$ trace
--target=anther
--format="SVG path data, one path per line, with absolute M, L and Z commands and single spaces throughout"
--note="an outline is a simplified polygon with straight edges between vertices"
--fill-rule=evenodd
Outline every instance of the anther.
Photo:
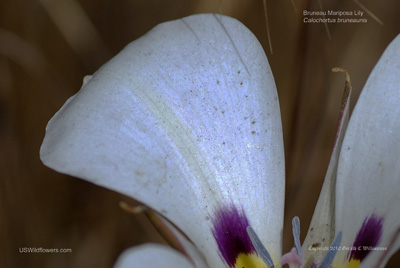
M 331 265 L 335 257 L 342 239 L 342 232 L 339 232 L 332 243 L 329 250 L 325 256 L 323 260 L 318 268 L 327 268 L 331 267 Z
M 303 259 L 303 255 L 300 240 L 300 221 L 299 219 L 296 215 L 292 220 L 292 230 L 294 241 L 294 246 L 291 250 L 291 251 L 283 255 L 280 261 L 281 265 L 287 264 L 290 268 L 295 267 L 300 268 L 302 267 Z
M 249 225 L 246 229 L 247 232 L 258 255 L 262 258 L 265 263 L 266 265 L 267 263 L 268 268 L 274 268 L 274 265 L 271 257 L 267 250 L 264 246 L 252 227 L 250 226 Z
M 303 259 L 303 255 L 300 240 L 300 222 L 299 217 L 295 216 L 292 220 L 292 232 L 293 234 L 295 247 L 300 258 Z

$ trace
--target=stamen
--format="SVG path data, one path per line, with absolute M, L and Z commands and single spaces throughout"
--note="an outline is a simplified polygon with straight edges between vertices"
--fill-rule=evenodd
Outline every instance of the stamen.
M 300 268 L 302 267 L 303 259 L 303 255 L 300 240 L 300 221 L 299 219 L 296 215 L 292 220 L 292 230 L 294 241 L 294 246 L 296 246 L 291 249 L 291 251 L 283 255 L 280 261 L 282 265 L 286 264 L 290 267 L 295 267 Z
M 274 265 L 271 257 L 267 250 L 262 243 L 252 227 L 250 226 L 249 225 L 246 229 L 249 236 L 252 242 L 255 249 L 258 254 L 263 260 L 268 267 L 269 268 L 274 268 Z
M 303 255 L 300 240 L 300 222 L 299 217 L 295 216 L 292 220 L 292 232 L 293 234 L 295 247 L 300 258 L 303 259 Z
M 332 243 L 329 250 L 325 256 L 323 260 L 318 268 L 329 268 L 331 265 L 335 257 L 342 239 L 342 232 L 339 232 Z

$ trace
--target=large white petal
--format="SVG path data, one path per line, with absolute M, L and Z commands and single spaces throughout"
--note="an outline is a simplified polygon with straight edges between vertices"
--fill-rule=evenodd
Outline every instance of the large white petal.
M 379 267 L 383 267 L 389 257 L 400 247 L 398 233 L 400 225 L 400 113 L 400 38 L 399 35 L 388 47 L 373 70 L 360 96 L 350 120 L 341 151 L 339 161 L 336 192 L 336 232 L 343 232 L 342 246 L 352 247 L 363 222 L 367 223 L 371 216 L 376 218 L 367 229 L 368 235 L 371 239 L 373 232 L 379 229 L 379 219 L 383 221 L 383 232 L 376 247 L 388 247 L 388 251 L 381 250 L 374 252 L 374 258 L 370 257 L 362 261 L 362 267 L 376 267 L 371 265 L 378 261 L 380 256 L 384 256 Z M 344 258 L 347 252 L 342 249 L 337 259 Z
M 119 257 L 113 268 L 132 268 L 136 267 L 157 268 L 163 267 L 164 268 L 194 268 L 194 267 L 185 256 L 170 248 L 169 247 L 155 244 L 147 244 L 131 248 L 124 251 Z
M 246 214 L 249 221 L 275 260 L 280 258 L 284 199 L 284 163 L 282 133 L 278 98 L 273 77 L 264 51 L 254 35 L 237 20 L 220 15 L 204 14 L 160 24 L 144 36 L 132 43 L 95 73 L 76 95 L 69 100 L 48 124 L 45 139 L 41 149 L 41 158 L 46 165 L 60 172 L 70 174 L 128 195 L 148 205 L 175 223 L 204 253 L 211 267 L 219 267 L 223 265 L 212 230 L 219 221 L 218 213 L 232 207 Z

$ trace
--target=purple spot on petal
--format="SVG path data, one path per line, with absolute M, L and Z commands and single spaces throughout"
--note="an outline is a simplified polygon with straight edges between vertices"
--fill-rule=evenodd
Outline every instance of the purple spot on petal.
M 365 219 L 355 239 L 353 246 L 356 249 L 349 252 L 349 260 L 358 260 L 362 261 L 370 252 L 371 248 L 376 247 L 378 244 L 381 238 L 383 230 L 383 219 L 372 213 L 371 217 Z
M 233 204 L 226 206 L 224 206 L 217 210 L 212 219 L 213 227 L 212 232 L 220 250 L 220 254 L 225 260 L 230 267 L 234 266 L 237 258 L 240 253 L 249 254 L 255 252 L 255 249 L 247 233 L 246 228 L 250 225 L 243 209 L 239 210 Z
M 317 267 L 316 263 L 313 262 L 311 266 L 311 268 L 317 268 Z

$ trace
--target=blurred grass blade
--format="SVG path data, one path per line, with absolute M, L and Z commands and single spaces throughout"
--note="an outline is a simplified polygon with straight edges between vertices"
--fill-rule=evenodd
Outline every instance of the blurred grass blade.
M 86 63 L 87 61 L 87 56 L 93 58 L 94 55 L 102 62 L 107 53 L 107 49 L 95 27 L 85 12 L 76 0 L 63 1 L 57 0 L 39 0 L 39 1 L 45 9 L 56 26 L 77 55 Z

